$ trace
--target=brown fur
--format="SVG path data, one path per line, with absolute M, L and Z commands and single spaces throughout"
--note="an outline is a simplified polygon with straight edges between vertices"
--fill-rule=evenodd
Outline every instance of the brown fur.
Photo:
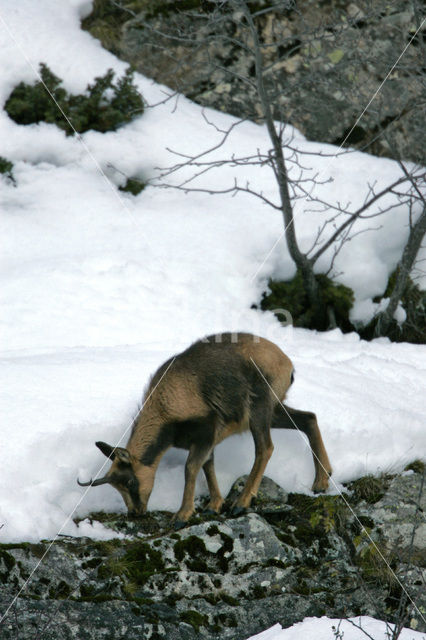
M 175 517 L 180 524 L 186 522 L 194 511 L 195 481 L 201 466 L 205 472 L 211 498 L 208 509 L 218 512 L 223 502 L 215 475 L 213 450 L 216 445 L 231 435 L 251 429 L 255 444 L 255 460 L 244 489 L 234 506 L 237 511 L 248 507 L 252 498 L 256 495 L 267 463 L 273 451 L 269 428 L 297 428 L 307 435 L 313 454 L 316 474 L 313 489 L 318 491 L 327 489 L 331 468 L 314 414 L 292 409 L 281 404 L 292 381 L 293 364 L 278 346 L 267 340 L 250 334 L 239 333 L 211 336 L 195 344 L 163 365 L 154 375 L 148 387 L 142 409 L 135 423 L 126 449 L 114 449 L 104 443 L 96 443 L 102 452 L 113 460 L 107 476 L 97 483 L 109 482 L 119 490 L 130 513 L 140 514 L 145 512 L 160 459 L 169 447 L 174 446 L 187 449 L 189 453 L 185 468 L 185 488 L 181 507 Z

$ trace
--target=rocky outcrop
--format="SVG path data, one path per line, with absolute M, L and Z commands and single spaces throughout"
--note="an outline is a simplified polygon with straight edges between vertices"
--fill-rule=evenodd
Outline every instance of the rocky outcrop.
M 411 471 L 400 476 L 362 479 L 348 486 L 344 497 L 287 494 L 267 477 L 263 479 L 256 505 L 247 513 L 239 517 L 196 515 L 186 528 L 176 532 L 170 525 L 170 513 L 154 512 L 139 520 L 112 514 L 91 515 L 123 537 L 100 542 L 85 538 L 61 538 L 52 543 L 0 545 L 0 608 L 2 612 L 13 603 L 1 625 L 1 637 L 6 640 L 93 639 L 166 639 L 219 638 L 241 640 L 278 622 L 285 627 L 310 616 L 346 617 L 362 614 L 395 621 L 400 605 L 406 616 L 405 625 L 425 631 L 426 592 L 424 588 L 424 571 L 426 552 L 425 496 L 422 473 Z M 239 479 L 231 492 L 238 489 Z
M 256 23 L 265 63 L 264 81 L 270 92 L 274 116 L 295 126 L 310 139 L 362 148 L 376 155 L 391 155 L 424 163 L 424 129 L 421 116 L 424 99 L 424 47 L 421 34 L 413 37 L 422 20 L 420 3 L 403 0 L 362 0 L 337 2 L 310 0 L 290 2 L 248 1 L 252 12 L 259 12 Z M 242 13 L 233 3 L 220 3 L 221 13 L 216 13 L 217 4 L 198 0 L 158 0 L 154 3 L 143 0 L 95 0 L 93 12 L 82 24 L 108 48 L 144 74 L 186 95 L 197 102 L 241 117 L 261 121 L 263 114 L 255 83 L 255 62 L 251 49 L 252 45 Z M 275 5 L 273 12 L 261 12 Z M 398 56 L 406 50 L 396 66 Z

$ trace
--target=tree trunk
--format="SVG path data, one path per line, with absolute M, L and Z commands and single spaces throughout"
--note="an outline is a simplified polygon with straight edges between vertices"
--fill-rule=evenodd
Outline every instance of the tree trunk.
M 313 271 L 313 264 L 299 248 L 295 231 L 293 211 L 289 191 L 287 170 L 281 140 L 275 127 L 270 98 L 264 84 L 263 77 L 264 66 L 261 48 L 256 27 L 246 2 L 237 2 L 237 6 L 243 11 L 253 40 L 253 49 L 255 57 L 256 85 L 269 136 L 273 146 L 273 167 L 279 190 L 286 242 L 290 255 L 301 274 L 310 304 L 314 307 L 319 307 L 319 287 Z
M 425 205 L 423 211 L 417 221 L 411 229 L 410 234 L 401 259 L 398 265 L 396 281 L 386 310 L 377 317 L 375 329 L 375 336 L 385 336 L 387 333 L 393 320 L 394 315 L 407 283 L 408 277 L 411 271 L 423 238 L 426 232 L 426 207 Z

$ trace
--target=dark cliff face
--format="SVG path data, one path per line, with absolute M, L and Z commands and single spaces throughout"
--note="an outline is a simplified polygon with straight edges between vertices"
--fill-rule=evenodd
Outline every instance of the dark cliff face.
M 424 474 L 419 468 L 401 476 L 362 479 L 348 486 L 343 498 L 331 495 L 315 497 L 286 493 L 267 477 L 263 479 L 256 505 L 245 515 L 235 518 L 196 515 L 185 529 L 175 533 L 170 524 L 170 513 L 152 512 L 142 519 L 129 519 L 121 514 L 93 514 L 91 519 L 102 522 L 120 537 L 105 541 L 62 537 L 52 543 L 0 545 L 0 609 L 3 613 L 13 603 L 1 625 L 1 638 L 23 640 L 67 638 L 94 640 L 102 637 L 114 639 L 167 638 L 244 639 L 278 622 L 287 627 L 307 616 L 347 617 L 364 614 L 390 621 L 396 621 L 401 605 L 405 618 L 404 625 L 426 631 L 421 615 L 426 606 L 423 575 L 426 541 Z M 238 479 L 227 500 L 244 480 Z
M 424 16 L 419 3 L 403 0 L 378 0 L 338 1 L 269 2 L 248 0 L 251 13 L 259 13 L 256 24 L 265 65 L 264 83 L 271 96 L 271 103 L 275 118 L 292 124 L 310 139 L 359 148 L 375 154 L 424 162 L 424 127 L 421 104 L 424 99 L 424 43 L 416 32 Z M 262 122 L 263 115 L 255 80 L 255 61 L 242 14 L 237 2 L 230 2 L 218 13 L 214 3 L 197 0 L 185 1 L 159 0 L 155 3 L 142 0 L 113 3 L 108 0 L 96 0 L 92 14 L 82 24 L 107 48 L 133 65 L 142 73 L 206 106 L 212 107 L 237 116 Z M 404 55 L 395 67 L 398 57 L 406 49 Z M 374 95 L 374 102 L 365 110 Z

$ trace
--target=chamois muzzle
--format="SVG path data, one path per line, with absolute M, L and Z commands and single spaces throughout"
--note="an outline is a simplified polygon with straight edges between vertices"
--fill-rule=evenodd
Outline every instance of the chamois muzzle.
M 91 478 L 90 481 L 86 482 L 80 482 L 77 478 L 77 482 L 79 486 L 97 486 L 105 484 L 110 483 L 110 479 L 106 476 L 105 477 L 94 480 L 94 482 Z

